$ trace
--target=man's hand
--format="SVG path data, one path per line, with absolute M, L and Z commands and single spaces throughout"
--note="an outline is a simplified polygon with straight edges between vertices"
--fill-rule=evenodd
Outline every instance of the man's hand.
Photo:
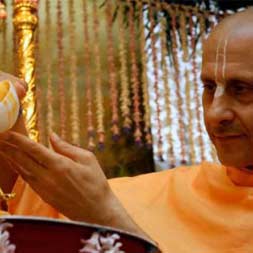
M 111 190 L 104 174 L 93 153 L 70 144 L 62 140 L 55 134 L 51 135 L 51 143 L 55 152 L 38 143 L 37 143 L 22 135 L 12 132 L 6 134 L 5 141 L 0 144 L 0 147 L 16 165 L 15 167 L 17 171 L 30 186 L 48 203 L 57 209 L 65 215 L 72 219 L 112 226 L 134 232 L 144 236 L 143 232 L 136 225 L 129 216 Z
M 12 170 L 13 164 L 7 159 L 6 158 L 6 154 L 0 149 L 0 157 L 1 161 L 0 166 L 0 186 L 4 192 L 10 192 L 12 189 L 17 177 L 17 174 Z M 6 73 L 0 71 L 0 81 L 7 80 L 11 81 L 15 87 L 19 98 L 21 100 L 23 99 L 26 93 L 27 86 L 25 81 L 21 80 L 16 77 Z M 10 130 L 19 132 L 26 135 L 26 131 L 24 123 L 23 118 L 20 116 L 17 121 L 13 128 Z M 2 134 L 0 134 L 0 142 L 2 139 Z

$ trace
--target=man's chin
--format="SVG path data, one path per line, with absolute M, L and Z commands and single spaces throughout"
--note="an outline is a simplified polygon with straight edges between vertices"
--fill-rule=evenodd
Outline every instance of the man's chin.
M 226 166 L 227 167 L 231 167 L 239 169 L 249 173 L 252 173 L 253 175 L 253 162 L 251 163 L 245 163 L 237 161 L 220 161 L 222 165 Z
M 242 159 L 237 159 L 231 155 L 230 157 L 220 157 L 218 154 L 219 161 L 220 159 L 221 164 L 227 167 L 243 168 L 247 168 L 249 170 L 253 172 L 253 161 L 246 161 Z

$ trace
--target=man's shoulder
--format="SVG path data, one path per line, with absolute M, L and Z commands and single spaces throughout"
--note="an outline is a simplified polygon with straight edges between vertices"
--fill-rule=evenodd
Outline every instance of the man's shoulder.
M 191 173 L 201 166 L 202 165 L 194 165 L 192 166 L 183 166 L 174 168 L 161 171 L 138 175 L 139 176 L 129 177 L 123 177 L 111 179 L 108 181 L 111 186 L 111 187 L 116 189 L 119 188 L 121 189 L 125 187 L 132 187 L 137 188 L 141 187 L 143 190 L 146 186 L 147 187 L 149 188 L 153 186 L 155 187 L 160 186 L 164 184 L 168 184 L 172 175 L 175 174 L 181 173 L 186 174 Z

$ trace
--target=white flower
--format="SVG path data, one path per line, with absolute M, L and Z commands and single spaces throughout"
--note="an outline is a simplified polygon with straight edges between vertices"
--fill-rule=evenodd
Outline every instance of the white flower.
M 120 250 L 122 243 L 116 241 L 120 239 L 120 236 L 117 234 L 108 235 L 105 237 L 96 232 L 94 232 L 91 237 L 91 238 L 87 240 L 83 240 L 82 238 L 81 242 L 85 245 L 84 246 L 83 248 L 79 250 L 79 253 L 125 253 L 125 252 Z
M 10 244 L 9 238 L 10 234 L 9 233 L 6 229 L 13 226 L 9 223 L 3 223 L 5 222 L 1 223 L 0 224 L 0 253 L 15 253 L 16 246 L 14 244 Z

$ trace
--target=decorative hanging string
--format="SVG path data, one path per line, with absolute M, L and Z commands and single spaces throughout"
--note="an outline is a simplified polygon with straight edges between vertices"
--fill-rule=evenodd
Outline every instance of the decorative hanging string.
M 71 81 L 70 79 L 71 87 L 71 116 L 70 114 L 71 122 L 71 138 L 73 143 L 77 145 L 80 145 L 80 132 L 79 111 L 79 106 L 77 86 L 77 77 L 76 72 L 77 62 L 75 50 L 75 43 L 76 39 L 75 34 L 75 29 L 74 8 L 74 1 L 72 0 L 68 0 L 69 6 L 69 31 L 70 37 L 69 35 L 70 55 L 70 75 Z
M 200 151 L 201 161 L 204 161 L 205 159 L 204 153 L 204 149 L 203 132 L 201 126 L 201 118 L 200 105 L 201 107 L 198 89 L 198 83 L 197 79 L 198 79 L 197 75 L 198 69 L 197 71 L 196 54 L 196 47 L 195 38 L 196 38 L 193 26 L 193 16 L 192 18 L 193 13 L 191 12 L 189 16 L 189 26 L 191 39 L 192 57 L 192 71 L 193 75 L 194 95 L 194 99 L 196 106 L 197 129 L 198 133 L 198 140 Z
M 189 56 L 187 40 L 187 30 L 186 17 L 185 12 L 186 14 L 186 7 L 185 9 L 183 5 L 180 12 L 178 12 L 179 16 L 179 28 L 181 39 L 183 54 L 183 61 L 186 62 L 188 61 Z
M 61 0 L 57 0 L 57 43 L 58 65 L 57 69 L 58 73 L 57 88 L 58 86 L 59 107 L 60 115 L 60 134 L 61 138 L 66 139 L 66 106 L 65 91 L 64 82 L 65 78 L 64 61 L 64 55 L 63 38 L 63 34 L 62 13 L 62 5 L 61 7 L 62 2 Z
M 159 95 L 158 78 L 158 67 L 157 52 L 155 43 L 156 43 L 155 31 L 154 30 L 155 27 L 154 14 L 151 2 L 150 0 L 148 6 L 149 10 L 150 30 L 151 45 L 152 57 L 153 68 L 154 82 L 155 103 L 156 105 L 156 112 L 157 132 L 157 142 L 158 150 L 157 155 L 160 160 L 163 161 L 163 142 L 161 130 L 162 129 L 161 120 L 160 116 L 161 112 L 159 101 L 160 93 Z
M 177 106 L 179 114 L 178 120 L 179 126 L 179 131 L 178 129 L 181 148 L 180 152 L 181 158 L 181 164 L 186 164 L 185 140 L 184 131 L 184 125 L 183 120 L 184 116 L 183 105 L 182 96 L 180 90 L 180 69 L 178 59 L 178 47 L 176 31 L 177 31 L 176 14 L 177 16 L 177 6 L 175 6 L 176 9 L 172 9 L 170 5 L 166 4 L 166 8 L 171 17 L 172 33 L 172 54 L 174 66 L 175 73 L 174 74 L 174 78 L 176 85 Z
M 140 103 L 139 92 L 140 86 L 138 78 L 138 68 L 136 60 L 136 36 L 135 32 L 134 15 L 133 5 L 130 0 L 128 0 L 129 12 L 128 11 L 129 30 L 130 34 L 129 35 L 130 42 L 129 43 L 131 66 L 131 82 L 133 97 L 133 111 L 134 109 L 133 117 L 135 125 L 135 129 L 134 134 L 135 142 L 138 146 L 142 144 L 141 137 L 142 139 L 141 125 L 140 127 L 141 121 Z
M 106 1 L 106 8 L 105 8 L 107 20 L 107 31 L 108 39 L 107 43 L 108 49 L 108 60 L 109 76 L 110 88 L 111 96 L 112 116 L 112 120 L 111 122 L 112 126 L 111 128 L 113 136 L 113 140 L 117 141 L 119 137 L 119 128 L 118 124 L 119 124 L 118 103 L 118 95 L 115 65 L 114 58 L 113 34 L 113 29 L 112 31 L 113 25 L 113 20 L 112 11 L 111 13 L 112 7 L 111 0 Z
M 186 109 L 188 116 L 188 121 L 189 147 L 189 152 L 190 164 L 194 164 L 196 160 L 196 155 L 194 146 L 194 140 L 193 121 L 193 113 L 191 107 L 192 100 L 191 97 L 191 82 L 189 78 L 189 72 L 188 65 L 187 63 L 184 67 L 185 90 L 186 104 Z M 179 13 L 179 23 L 180 27 L 179 27 L 181 38 L 182 47 L 183 55 L 183 61 L 186 63 L 190 62 L 189 61 L 189 53 L 188 46 L 189 48 L 187 35 L 188 33 L 187 28 L 187 24 L 186 20 L 188 16 L 188 8 L 182 6 L 182 8 L 180 12 Z
M 0 1 L 0 32 L 2 35 L 2 42 L 1 59 L 1 64 L 0 68 L 4 69 L 2 68 L 5 66 L 7 66 L 7 49 L 8 45 L 7 40 L 7 21 L 6 23 L 7 16 L 7 12 L 6 7 L 4 3 Z
M 148 88 L 147 69 L 147 53 L 145 47 L 146 47 L 145 32 L 144 22 L 143 11 L 143 6 L 142 1 L 138 1 L 137 5 L 138 5 L 139 20 L 140 40 L 141 63 L 142 69 L 141 78 L 143 97 L 143 107 L 145 112 L 144 117 L 144 122 L 145 126 L 144 128 L 145 136 L 145 140 L 148 148 L 151 148 L 152 146 L 151 125 L 150 120 L 151 116 L 150 115 L 149 94 Z
M 42 59 L 40 57 L 40 35 L 39 37 L 40 31 L 40 22 L 38 22 L 36 33 L 35 42 L 35 59 L 37 64 L 36 65 L 35 71 L 36 89 L 36 103 L 38 115 L 37 118 L 37 125 L 39 132 L 39 142 L 45 144 L 46 144 L 45 137 L 45 131 L 43 121 L 44 123 L 42 111 L 44 105 L 43 100 L 42 90 L 40 84 L 41 86 L 41 78 L 40 74 L 41 64 Z M 48 14 L 47 12 L 46 16 Z M 38 10 L 40 9 L 39 7 Z
M 53 100 L 52 83 L 52 68 L 51 57 L 46 57 L 47 61 L 46 62 L 47 84 L 47 91 L 46 95 L 47 107 L 46 128 L 47 134 L 46 132 L 47 138 L 53 130 L 54 124 Z M 51 38 L 52 33 L 51 28 L 52 22 L 51 24 L 50 4 L 50 0 L 46 0 L 46 20 L 45 24 L 46 30 L 46 35 L 47 41 L 46 39 L 48 53 L 51 54 L 52 47 L 50 38 Z M 47 139 L 47 145 L 50 145 L 48 138 Z
M 166 32 L 167 22 L 165 17 L 162 17 L 160 23 L 161 28 L 160 29 L 161 52 L 161 65 L 163 74 L 162 77 L 165 94 L 164 92 L 165 101 L 166 119 L 166 124 L 169 128 L 168 137 L 167 137 L 169 147 L 168 148 L 168 159 L 171 168 L 175 167 L 175 157 L 173 145 L 172 132 L 172 123 L 171 106 L 171 102 L 170 98 L 171 96 L 169 80 L 169 67 L 167 63 L 167 59 L 166 59 L 168 55 L 167 46 L 167 39 Z
M 189 78 L 189 72 L 187 69 L 184 73 L 184 76 L 186 85 L 185 89 L 186 97 L 186 105 L 188 116 L 188 123 L 189 141 L 189 152 L 190 162 L 191 164 L 195 164 L 196 162 L 196 156 L 194 139 L 193 124 L 193 117 L 194 117 L 192 108 L 191 107 L 192 100 L 191 97 L 191 82 Z
M 200 13 L 196 8 L 195 15 L 198 17 L 200 30 L 201 41 L 201 45 L 205 44 L 204 43 L 206 31 L 205 15 L 205 11 L 204 13 Z
M 119 39 L 119 51 L 120 69 L 121 91 L 120 101 L 121 103 L 121 108 L 123 119 L 123 129 L 127 134 L 130 131 L 132 122 L 130 115 L 130 107 L 131 103 L 130 98 L 130 92 L 127 67 L 126 47 L 125 43 L 126 39 L 125 28 L 124 30 L 123 12 L 124 8 L 123 3 L 120 3 L 118 11 L 118 17 Z
M 15 30 L 14 28 L 12 33 L 13 41 L 13 48 L 12 53 L 13 69 L 13 74 L 16 75 L 17 75 L 18 71 L 17 73 L 17 52 L 16 54 L 17 50 L 17 40 Z
M 90 42 L 88 26 L 87 4 L 87 0 L 83 0 L 83 18 L 84 38 L 84 49 L 85 53 L 84 60 L 84 65 L 86 68 L 85 74 L 86 92 L 86 99 L 85 103 L 87 106 L 87 121 L 88 141 L 88 149 L 92 151 L 93 151 L 95 147 L 94 138 L 93 114 L 92 107 L 92 91 L 91 86 L 90 67 L 91 63 L 90 58 L 90 45 L 89 47 Z
M 96 91 L 95 93 L 96 107 L 97 125 L 98 143 L 98 147 L 100 150 L 104 148 L 105 137 L 104 118 L 104 113 L 103 98 L 101 84 L 101 63 L 99 45 L 99 22 L 97 10 L 97 5 L 96 1 L 93 1 L 93 18 L 94 44 L 94 56 L 96 64 L 95 65 L 95 87 Z
M 214 27 L 215 27 L 218 22 L 218 16 L 217 18 L 218 13 L 216 16 L 216 13 L 212 13 L 210 14 L 207 13 L 208 20 L 209 22 L 209 26 L 210 30 L 209 28 L 209 34 Z

